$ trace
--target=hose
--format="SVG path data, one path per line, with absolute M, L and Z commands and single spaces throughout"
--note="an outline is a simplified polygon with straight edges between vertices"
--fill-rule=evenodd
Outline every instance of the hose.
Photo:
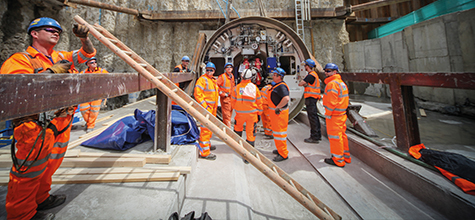
M 239 13 L 238 12 L 234 7 L 233 5 L 232 7 L 234 11 L 235 11 L 238 16 L 238 18 L 241 18 Z M 224 3 L 225 1 L 226 5 L 226 14 L 228 11 L 227 10 L 228 6 L 227 8 L 228 4 L 228 1 L 223 0 Z
M 221 6 L 220 5 L 218 0 L 216 0 L 217 3 L 220 9 L 223 14 L 223 15 L 226 20 L 226 15 L 223 10 Z

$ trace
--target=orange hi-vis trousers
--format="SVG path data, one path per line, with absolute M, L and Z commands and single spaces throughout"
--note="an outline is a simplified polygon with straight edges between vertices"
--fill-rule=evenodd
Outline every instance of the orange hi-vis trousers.
M 44 138 L 44 142 L 42 141 L 43 135 L 39 135 L 43 129 L 42 127 L 34 122 L 30 121 L 21 124 L 14 129 L 14 136 L 17 141 L 16 145 L 17 151 L 15 155 L 18 160 L 18 164 L 20 165 L 24 163 L 25 166 L 19 170 L 14 166 L 12 168 L 10 172 L 10 180 L 8 184 L 8 190 L 6 198 L 6 203 L 5 207 L 7 212 L 7 219 L 30 219 L 36 214 L 37 202 L 36 196 L 41 183 L 42 177 L 49 161 L 49 157 L 54 143 L 54 134 L 51 129 L 47 129 Z M 32 148 L 34 146 L 32 152 L 28 159 L 24 161 Z M 26 171 L 25 172 L 27 166 L 32 166 Z M 38 136 L 38 140 L 35 145 L 34 144 Z M 43 146 L 40 152 L 41 145 Z M 36 162 L 33 161 L 37 158 Z
M 348 115 L 344 114 L 339 116 L 333 115 L 329 118 L 326 118 L 326 123 L 327 133 L 330 144 L 331 152 L 333 160 L 337 166 L 343 166 L 347 163 L 351 163 L 351 158 L 348 145 L 348 141 L 346 133 L 346 124 L 347 116 Z
M 286 109 L 281 111 L 279 115 L 275 114 L 275 109 L 269 107 L 269 113 L 274 140 L 276 148 L 277 148 L 278 152 L 283 158 L 287 158 L 288 156 L 287 143 L 287 134 L 288 122 L 289 114 L 289 110 L 287 107 Z
M 211 144 L 210 140 L 212 136 L 212 132 L 207 128 L 203 125 L 200 125 L 200 138 L 199 136 L 200 154 L 203 158 L 204 157 L 208 156 L 210 153 L 210 148 Z M 208 105 L 208 106 L 207 110 L 213 114 L 215 117 L 218 109 L 213 106 L 214 105 Z
M 263 113 L 261 115 L 264 131 L 266 135 L 273 135 L 272 130 L 270 115 L 270 111 L 268 107 L 269 106 L 264 105 L 263 108 Z
M 221 109 L 223 121 L 224 124 L 230 128 L 232 128 L 231 124 L 232 112 L 231 97 L 229 96 L 227 97 L 220 97 Z
M 40 184 L 36 198 L 38 204 L 43 202 L 50 196 L 49 192 L 51 189 L 52 179 L 52 175 L 54 174 L 61 164 L 65 155 L 70 138 L 71 124 L 73 117 L 72 115 L 68 115 L 64 117 L 56 117 L 50 122 L 55 125 L 56 129 L 58 130 L 58 134 L 55 138 L 55 142 L 51 151 L 48 164 L 41 179 L 41 184 Z
M 236 122 L 234 127 L 234 131 L 241 132 L 242 132 L 244 128 L 243 129 L 244 122 L 246 125 L 246 137 L 248 142 L 252 142 L 252 146 L 255 140 L 256 136 L 255 137 L 256 131 L 255 132 L 256 126 L 256 124 L 258 120 L 257 114 L 255 113 L 244 114 L 240 113 L 236 113 L 235 120 Z
M 86 123 L 87 128 L 93 128 L 95 127 L 95 123 L 99 113 L 102 101 L 103 100 L 96 100 L 91 102 L 80 104 L 80 111 Z

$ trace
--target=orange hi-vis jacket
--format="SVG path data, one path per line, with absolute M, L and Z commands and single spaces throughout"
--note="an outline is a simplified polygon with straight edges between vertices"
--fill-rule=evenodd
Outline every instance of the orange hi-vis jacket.
M 316 78 L 313 84 L 308 84 L 304 89 L 304 98 L 307 98 L 312 97 L 316 99 L 320 99 L 321 98 L 320 83 L 319 78 L 315 71 L 313 71 L 309 73 L 309 74 Z
M 80 64 L 85 62 L 96 54 L 96 50 L 90 54 L 86 53 L 82 48 L 78 50 L 69 52 L 63 51 L 53 51 L 51 57 L 52 61 L 47 57 L 43 54 L 39 52 L 30 45 L 25 52 L 21 52 L 13 54 L 10 58 L 5 61 L 0 70 L 0 73 L 5 74 L 16 74 L 41 73 L 54 64 L 62 60 L 67 60 L 73 63 L 70 69 L 73 69 Z
M 226 93 L 229 98 L 231 96 L 231 92 L 235 86 L 234 77 L 233 75 L 230 76 L 226 73 L 222 73 L 224 74 L 219 75 L 217 81 L 217 83 L 219 87 L 219 94 L 221 98 L 226 97 Z
M 101 68 L 102 67 L 97 67 L 92 71 L 90 71 L 89 68 L 86 69 L 80 72 L 82 74 L 86 74 L 97 73 L 101 74 L 110 73 L 106 70 Z
M 268 107 L 269 97 L 269 91 L 272 87 L 271 84 L 269 84 L 265 86 L 261 89 L 261 95 L 263 99 L 263 108 Z
M 262 103 L 262 98 L 259 90 L 256 85 L 255 85 L 249 80 L 244 80 L 236 86 L 233 91 L 231 97 L 231 103 L 233 107 L 237 114 L 247 114 L 251 115 L 255 114 L 256 116 L 261 114 L 263 110 Z
M 326 84 L 323 102 L 323 106 L 325 107 L 325 117 L 330 119 L 332 115 L 338 116 L 346 114 L 346 110 L 349 104 L 349 100 L 348 89 L 345 83 L 341 80 L 341 76 L 338 74 L 329 77 L 324 80 Z
M 216 115 L 217 108 L 218 104 L 218 87 L 215 79 L 207 74 L 203 74 L 197 81 L 195 85 L 194 92 L 194 96 L 197 102 L 210 112 Z

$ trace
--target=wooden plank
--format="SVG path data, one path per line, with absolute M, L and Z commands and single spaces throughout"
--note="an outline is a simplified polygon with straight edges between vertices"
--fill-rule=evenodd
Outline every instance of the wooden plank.
M 181 173 L 177 172 L 168 172 L 166 173 L 144 173 L 122 174 L 111 174 L 89 175 L 71 175 L 53 176 L 52 181 L 53 184 L 64 184 L 93 183 L 110 183 L 139 182 L 162 181 L 177 181 Z M 9 177 L 0 177 L 0 185 L 8 185 Z
M 420 113 L 420 114 L 422 117 L 426 117 L 427 116 L 425 110 L 423 109 L 419 109 Z
M 91 152 L 80 152 L 78 156 L 81 158 L 140 158 L 145 159 L 146 163 L 153 164 L 168 164 L 171 160 L 171 156 L 169 155 L 162 155 L 144 154 L 140 154 L 118 153 L 111 153 Z M 67 158 L 71 158 L 76 157 L 74 152 L 70 154 L 66 153 L 65 157 Z
M 145 158 L 64 158 L 64 159 L 60 167 L 104 167 L 143 167 L 146 163 Z M 7 160 L 2 158 L 0 161 L 0 167 L 7 168 L 12 166 L 12 163 L 11 159 Z
M 0 149 L 0 154 L 10 154 L 11 150 L 10 148 L 8 149 Z

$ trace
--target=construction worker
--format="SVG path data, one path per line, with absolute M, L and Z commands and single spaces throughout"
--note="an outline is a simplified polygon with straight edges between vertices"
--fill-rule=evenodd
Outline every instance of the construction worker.
M 203 74 L 197 81 L 195 85 L 194 92 L 194 96 L 197 102 L 203 106 L 206 110 L 216 116 L 218 104 L 218 87 L 216 81 L 213 76 L 216 70 L 215 65 L 211 62 L 206 63 L 206 74 Z M 210 152 L 210 150 L 213 150 L 211 144 L 210 140 L 212 136 L 212 133 L 209 129 L 202 125 L 200 125 L 201 130 L 200 133 L 199 143 L 200 147 L 200 153 L 199 157 L 210 160 L 214 160 L 218 157 Z
M 173 73 L 174 72 L 178 72 L 182 73 L 187 72 L 191 72 L 191 71 L 188 67 L 190 60 L 191 59 L 187 56 L 183 56 L 181 60 L 182 63 L 174 67 Z M 183 90 L 185 87 L 185 83 L 183 82 L 179 83 L 175 83 L 175 85 L 179 87 L 179 88 Z M 172 105 L 177 105 L 177 103 L 173 101 L 172 100 Z
M 102 99 L 98 99 L 100 100 L 97 100 L 85 103 L 79 105 L 80 111 L 86 123 L 86 127 L 85 129 L 86 133 L 93 131 L 95 127 L 95 123 L 99 113 L 101 107 Z M 92 57 L 85 63 L 87 64 L 88 68 L 79 73 L 83 74 L 102 74 L 109 73 L 108 71 L 98 66 L 96 57 Z
M 286 73 L 282 68 L 276 68 L 278 69 L 272 70 L 273 76 L 272 88 L 269 91 L 269 99 L 268 103 L 271 123 L 274 140 L 277 150 L 274 150 L 273 153 L 278 155 L 272 161 L 279 162 L 288 159 L 288 154 L 286 138 L 287 140 L 287 133 L 289 110 L 288 104 L 290 100 L 289 89 L 287 85 L 283 80 Z
M 325 163 L 338 166 L 339 167 L 344 167 L 346 163 L 351 163 L 351 160 L 346 132 L 346 122 L 347 118 L 346 111 L 349 101 L 348 89 L 346 85 L 341 79 L 341 77 L 338 73 L 339 70 L 337 64 L 329 63 L 324 66 L 326 78 L 324 82 L 326 83 L 325 92 L 323 96 L 323 104 L 325 109 L 326 127 L 331 150 L 332 158 L 323 159 Z
M 224 67 L 226 72 L 218 76 L 217 83 L 219 88 L 219 92 L 223 122 L 226 125 L 231 129 L 232 106 L 231 108 L 231 91 L 233 91 L 235 84 L 233 73 L 233 64 L 228 62 L 229 63 L 226 63 Z
M 317 102 L 321 97 L 320 86 L 320 82 L 319 78 L 317 74 L 313 69 L 316 65 L 315 61 L 311 59 L 307 59 L 305 62 L 305 69 L 308 74 L 304 79 L 299 82 L 298 86 L 304 86 L 304 95 L 307 114 L 310 126 L 310 137 L 304 140 L 304 142 L 311 143 L 318 143 L 321 139 L 321 133 L 320 122 L 318 116 L 318 111 L 316 106 Z
M 11 148 L 17 148 L 17 152 L 13 155 L 13 165 L 10 172 L 10 178 L 6 200 L 7 219 L 54 219 L 54 214 L 40 211 L 53 208 L 64 203 L 66 199 L 66 195 L 50 195 L 51 183 L 51 177 L 61 163 L 68 144 L 74 107 L 68 107 L 55 112 L 56 117 L 49 122 L 47 113 L 42 113 L 42 119 L 38 114 L 15 119 L 14 137 L 17 142 Z M 16 53 L 6 60 L 0 70 L 1 74 L 66 73 L 96 54 L 96 51 L 88 37 L 88 27 L 81 25 L 75 25 L 73 29 L 74 34 L 81 39 L 82 46 L 79 50 L 70 52 L 53 50 L 58 41 L 63 30 L 58 22 L 50 18 L 42 17 L 34 20 L 30 23 L 27 32 L 31 37 L 32 43 L 25 52 Z
M 255 145 L 255 138 L 256 130 L 255 132 L 256 125 L 258 121 L 258 115 L 262 115 L 262 100 L 260 92 L 256 85 L 251 82 L 251 80 L 255 75 L 254 70 L 247 69 L 243 71 L 242 80 L 234 89 L 232 93 L 231 98 L 232 106 L 236 113 L 234 130 L 238 135 L 242 136 L 244 122 L 246 125 L 246 137 L 247 142 L 253 146 Z
M 261 115 L 263 126 L 266 139 L 267 138 L 273 138 L 270 115 L 268 114 L 270 114 L 268 106 L 269 99 L 268 96 L 269 95 L 268 93 L 272 86 L 271 84 L 268 84 L 261 89 L 261 94 L 263 102 L 262 107 L 263 105 L 263 112 Z

